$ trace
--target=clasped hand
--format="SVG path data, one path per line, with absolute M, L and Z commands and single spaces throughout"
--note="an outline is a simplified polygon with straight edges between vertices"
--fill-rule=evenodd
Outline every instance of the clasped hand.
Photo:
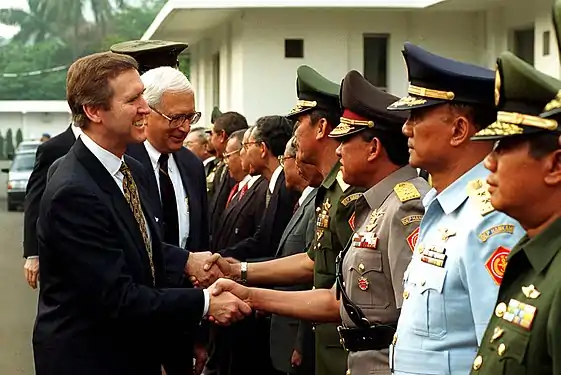
M 228 325 L 232 322 L 240 320 L 252 313 L 249 289 L 231 280 L 221 278 L 208 288 L 210 296 L 210 303 L 208 313 L 208 320 L 220 325 Z
M 193 267 L 187 271 L 187 273 L 192 284 L 197 287 L 207 287 L 213 283 L 219 278 L 223 277 L 230 278 L 234 278 L 234 270 L 232 264 L 240 262 L 232 258 L 223 258 L 219 253 L 202 252 L 200 253 L 192 253 L 190 256 L 189 261 L 191 261 L 191 257 L 195 256 L 193 260 Z

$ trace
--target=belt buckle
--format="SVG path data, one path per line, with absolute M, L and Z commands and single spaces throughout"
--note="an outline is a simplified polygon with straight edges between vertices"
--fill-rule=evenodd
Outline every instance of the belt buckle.
M 340 338 L 340 343 L 344 350 L 348 352 L 349 351 L 346 346 L 345 344 L 345 340 L 342 335 L 342 330 L 346 327 L 340 326 L 338 326 L 337 329 L 338 334 Z

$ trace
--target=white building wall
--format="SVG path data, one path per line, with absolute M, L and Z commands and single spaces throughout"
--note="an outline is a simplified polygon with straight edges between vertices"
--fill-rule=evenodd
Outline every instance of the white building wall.
M 65 130 L 68 126 L 70 122 L 70 114 L 66 113 L 24 113 L 4 112 L 0 114 L 0 133 L 5 137 L 8 129 L 12 129 L 13 138 L 15 143 L 15 137 L 18 129 L 22 130 L 23 139 L 39 139 L 43 133 L 48 133 L 52 136 L 54 136 Z

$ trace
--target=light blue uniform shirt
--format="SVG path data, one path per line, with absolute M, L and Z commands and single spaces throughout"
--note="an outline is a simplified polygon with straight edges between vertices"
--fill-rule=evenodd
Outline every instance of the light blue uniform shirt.
M 494 308 L 508 253 L 525 233 L 517 221 L 493 209 L 488 200 L 489 196 L 485 182 L 488 172 L 481 162 L 438 195 L 433 188 L 423 199 L 425 214 L 422 220 L 413 258 L 404 275 L 404 300 L 393 344 L 390 348 L 390 365 L 395 375 L 416 374 L 468 375 L 476 353 Z

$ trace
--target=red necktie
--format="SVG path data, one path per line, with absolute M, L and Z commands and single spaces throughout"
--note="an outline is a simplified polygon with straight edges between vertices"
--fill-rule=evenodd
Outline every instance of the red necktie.
M 239 195 L 239 200 L 241 200 L 247 191 L 248 189 L 248 183 L 246 183 L 242 188 Z
M 226 205 L 227 207 L 231 201 L 233 197 L 236 193 L 238 189 L 239 185 L 239 183 L 236 183 L 232 189 L 231 189 Z

